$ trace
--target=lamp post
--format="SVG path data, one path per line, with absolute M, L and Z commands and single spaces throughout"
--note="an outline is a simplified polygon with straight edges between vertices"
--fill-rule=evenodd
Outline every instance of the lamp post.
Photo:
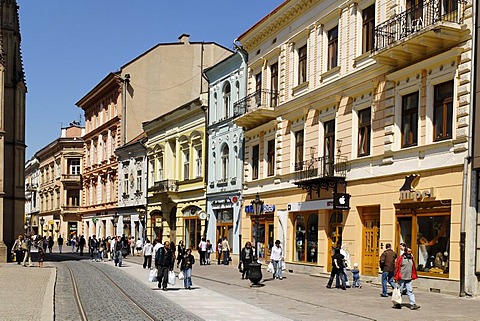
M 45 220 L 44 217 L 41 217 L 39 221 L 41 226 L 41 235 L 43 238 L 43 225 L 45 224 Z
M 262 278 L 261 265 L 258 261 L 258 238 L 259 216 L 262 214 L 264 202 L 260 198 L 259 194 L 257 193 L 254 200 L 251 201 L 252 206 L 253 210 L 253 215 L 255 219 L 255 236 L 254 234 L 255 242 L 255 250 L 253 258 L 253 262 L 249 266 L 249 279 L 253 285 L 259 285 L 258 283 Z

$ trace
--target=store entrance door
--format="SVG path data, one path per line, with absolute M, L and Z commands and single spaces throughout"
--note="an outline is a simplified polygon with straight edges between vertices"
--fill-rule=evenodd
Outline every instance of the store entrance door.
M 222 239 L 222 242 L 226 236 L 227 237 L 228 243 L 232 252 L 233 252 L 233 224 L 220 224 L 222 225 L 217 225 L 217 231 L 216 236 L 217 244 L 219 239 Z M 217 260 L 218 258 L 218 250 L 217 252 Z
M 370 276 L 377 276 L 378 272 L 379 262 L 379 250 L 380 216 L 379 214 L 375 215 L 364 215 L 363 218 L 364 225 L 363 232 L 363 251 L 362 255 L 363 259 L 362 268 L 362 274 Z

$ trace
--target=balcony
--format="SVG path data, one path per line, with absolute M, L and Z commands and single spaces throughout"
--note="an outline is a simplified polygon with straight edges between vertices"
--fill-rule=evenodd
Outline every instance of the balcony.
M 80 207 L 77 205 L 66 205 L 62 206 L 62 212 L 65 214 L 76 214 L 78 212 Z
M 81 189 L 82 185 L 82 178 L 80 174 L 62 174 L 61 181 L 66 189 Z
M 331 188 L 335 190 L 339 182 L 344 184 L 347 170 L 347 158 L 345 157 L 337 156 L 336 158 L 326 157 L 312 158 L 312 159 L 295 164 L 296 175 L 294 184 L 309 191 L 323 189 L 327 190 Z
M 154 182 L 154 185 L 147 190 L 150 192 L 157 193 L 178 192 L 178 180 L 172 180 L 166 179 L 168 180 L 163 180 Z
M 275 113 L 275 108 L 278 104 L 278 91 L 263 90 L 259 90 L 251 94 L 250 94 L 238 101 L 234 105 L 234 117 L 236 117 L 235 122 L 238 126 L 243 127 L 248 130 L 256 127 L 260 125 L 276 118 Z
M 466 31 L 463 25 L 464 21 L 464 9 L 466 4 L 464 0 L 433 0 L 408 9 L 376 27 L 374 31 L 375 41 L 374 47 L 372 51 L 372 55 L 378 62 L 394 66 L 406 64 L 423 59 L 426 57 L 448 49 L 460 42 L 463 34 Z

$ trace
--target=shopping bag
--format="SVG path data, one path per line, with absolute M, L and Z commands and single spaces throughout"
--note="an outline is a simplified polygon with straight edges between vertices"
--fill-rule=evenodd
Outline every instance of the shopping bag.
M 156 269 L 152 269 L 154 270 L 150 270 L 149 277 L 149 279 L 148 277 L 149 282 L 157 282 L 157 276 L 158 270 Z
M 272 262 L 270 262 L 267 267 L 267 272 L 272 273 L 274 273 L 274 267 Z
M 183 280 L 185 277 L 183 271 L 180 271 L 178 275 L 178 279 L 181 280 Z
M 400 305 L 402 304 L 402 300 L 401 291 L 399 287 L 395 287 L 395 290 L 394 288 L 392 294 L 392 298 L 391 300 L 394 305 Z
M 175 272 L 173 271 L 169 271 L 168 276 L 168 284 L 173 285 L 171 286 L 175 285 L 176 279 Z
M 285 271 L 286 269 L 286 265 L 284 261 L 282 260 L 281 262 L 282 266 L 281 264 L 282 271 Z

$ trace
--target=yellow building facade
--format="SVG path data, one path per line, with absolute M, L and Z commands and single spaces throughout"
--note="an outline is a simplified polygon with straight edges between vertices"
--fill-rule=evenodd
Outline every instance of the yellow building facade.
M 148 174 L 147 223 L 147 238 L 173 241 L 177 244 L 180 239 L 184 241 L 187 248 L 196 249 L 201 237 L 205 234 L 206 206 L 206 191 L 204 165 L 205 161 L 205 113 L 207 106 L 207 98 L 206 93 L 198 98 L 142 125 L 148 138 L 147 142 Z
M 412 247 L 420 277 L 417 286 L 449 292 L 458 291 L 460 277 L 460 225 L 471 226 L 475 221 L 462 220 L 462 197 L 469 193 L 463 179 L 470 174 L 464 168 L 469 136 L 471 63 L 471 2 L 455 1 L 434 1 L 417 8 L 412 2 L 368 1 L 351 2 L 329 1 L 287 1 L 239 37 L 239 41 L 249 55 L 247 96 L 253 100 L 235 122 L 245 128 L 244 211 L 242 218 L 242 243 L 254 238 L 254 223 L 258 218 L 272 242 L 278 238 L 282 242 L 288 268 L 294 272 L 325 273 L 330 271 L 332 248 L 341 247 L 349 254 L 349 264 L 359 263 L 362 276 L 377 278 L 379 257 L 388 242 L 397 250 L 401 241 Z M 264 213 L 256 218 L 248 206 L 258 192 L 264 203 Z

